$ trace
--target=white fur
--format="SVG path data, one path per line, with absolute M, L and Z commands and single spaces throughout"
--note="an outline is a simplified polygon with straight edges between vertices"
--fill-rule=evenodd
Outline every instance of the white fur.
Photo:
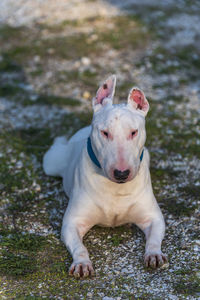
M 145 119 L 144 114 L 130 105 L 112 105 L 112 99 L 105 101 L 98 95 L 101 102 L 93 102 L 94 110 L 95 111 L 93 119 L 92 126 L 87 127 L 80 130 L 67 142 L 65 138 L 57 138 L 47 153 L 45 154 L 43 163 L 45 174 L 55 176 L 61 176 L 63 180 L 64 189 L 70 200 L 63 219 L 62 232 L 62 239 L 73 257 L 73 263 L 70 269 L 70 274 L 78 277 L 93 274 L 93 268 L 87 250 L 82 243 L 82 239 L 86 232 L 92 227 L 97 224 L 104 226 L 117 226 L 127 223 L 133 223 L 143 230 L 146 236 L 145 264 L 148 266 L 154 267 L 162 264 L 166 261 L 166 257 L 161 251 L 161 243 L 164 235 L 165 227 L 162 214 L 157 203 L 152 190 L 151 181 L 149 170 L 149 155 L 147 150 L 144 146 L 146 137 L 145 128 Z M 87 151 L 87 139 L 90 135 L 93 149 L 101 165 L 101 169 L 96 166 L 91 160 Z M 119 184 L 113 174 L 114 169 L 123 170 L 130 169 L 130 174 L 123 184 Z M 137 135 L 130 139 L 130 134 L 133 130 L 138 130 Z M 107 139 L 102 133 L 102 131 L 108 131 L 110 138 Z M 142 161 L 140 163 L 140 155 L 144 147 L 144 153 Z M 111 88 L 115 88 L 115 78 L 113 77 L 113 85 L 110 84 Z M 99 109 L 94 109 L 96 104 Z M 110 91 L 113 97 L 113 90 Z

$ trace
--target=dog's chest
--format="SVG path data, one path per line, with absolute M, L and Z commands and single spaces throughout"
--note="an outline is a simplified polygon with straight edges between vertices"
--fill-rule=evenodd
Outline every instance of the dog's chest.
M 104 226 L 114 227 L 117 226 L 130 222 L 130 211 L 132 216 L 134 216 L 132 212 L 134 204 L 129 197 L 120 197 L 116 198 L 110 198 L 112 199 L 106 198 L 101 203 L 100 207 L 99 205 L 100 211 L 100 221 L 99 225 Z

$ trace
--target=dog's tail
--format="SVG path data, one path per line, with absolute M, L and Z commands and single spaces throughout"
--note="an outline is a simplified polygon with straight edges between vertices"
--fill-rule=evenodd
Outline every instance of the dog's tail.
M 65 162 L 67 161 L 66 156 L 67 158 L 67 145 L 68 141 L 67 141 L 66 137 L 62 136 L 63 137 L 57 137 L 54 141 L 53 145 L 50 148 L 45 154 L 43 160 L 43 168 L 46 175 L 54 176 L 58 176 L 62 177 L 63 175 L 64 170 L 66 166 Z

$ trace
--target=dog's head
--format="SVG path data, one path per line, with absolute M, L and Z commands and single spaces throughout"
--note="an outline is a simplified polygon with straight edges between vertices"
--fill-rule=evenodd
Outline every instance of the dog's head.
M 91 139 L 93 150 L 97 158 L 106 177 L 115 182 L 120 183 L 124 183 L 133 179 L 138 172 L 140 164 L 140 157 L 146 140 L 145 121 L 145 117 L 149 109 L 149 104 L 143 92 L 136 87 L 132 88 L 129 94 L 127 104 L 122 104 L 114 105 L 112 100 L 113 100 L 116 82 L 116 77 L 113 75 L 106 80 L 102 86 L 98 90 L 96 96 L 93 100 L 93 107 L 94 113 L 93 117 Z

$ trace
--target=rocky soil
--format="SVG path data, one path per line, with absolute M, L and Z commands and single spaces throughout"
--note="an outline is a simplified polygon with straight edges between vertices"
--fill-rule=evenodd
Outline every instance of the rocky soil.
M 200 289 L 199 252 L 200 246 L 199 227 L 200 163 L 200 124 L 199 120 L 200 106 L 200 82 L 199 78 L 200 64 L 200 5 L 198 0 L 157 1 L 137 0 L 116 1 L 78 0 L 61 1 L 45 0 L 1 0 L 0 5 L 0 217 L 0 295 L 1 299 L 137 299 L 200 299 Z M 151 172 L 154 191 L 166 220 L 166 234 L 163 244 L 163 251 L 168 254 L 169 264 L 157 270 L 148 270 L 143 266 L 144 236 L 136 227 L 127 225 L 117 228 L 93 228 L 87 235 L 84 240 L 96 270 L 96 275 L 94 279 L 77 280 L 68 276 L 68 268 L 72 260 L 64 246 L 60 241 L 60 230 L 62 217 L 67 204 L 60 179 L 45 176 L 42 169 L 42 158 L 55 136 L 64 134 L 68 137 L 81 127 L 90 123 L 92 115 L 91 100 L 101 82 L 112 73 L 116 74 L 118 79 L 115 102 L 126 101 L 129 90 L 134 84 L 143 89 L 150 103 L 151 109 L 147 119 L 147 146 L 151 155 Z

